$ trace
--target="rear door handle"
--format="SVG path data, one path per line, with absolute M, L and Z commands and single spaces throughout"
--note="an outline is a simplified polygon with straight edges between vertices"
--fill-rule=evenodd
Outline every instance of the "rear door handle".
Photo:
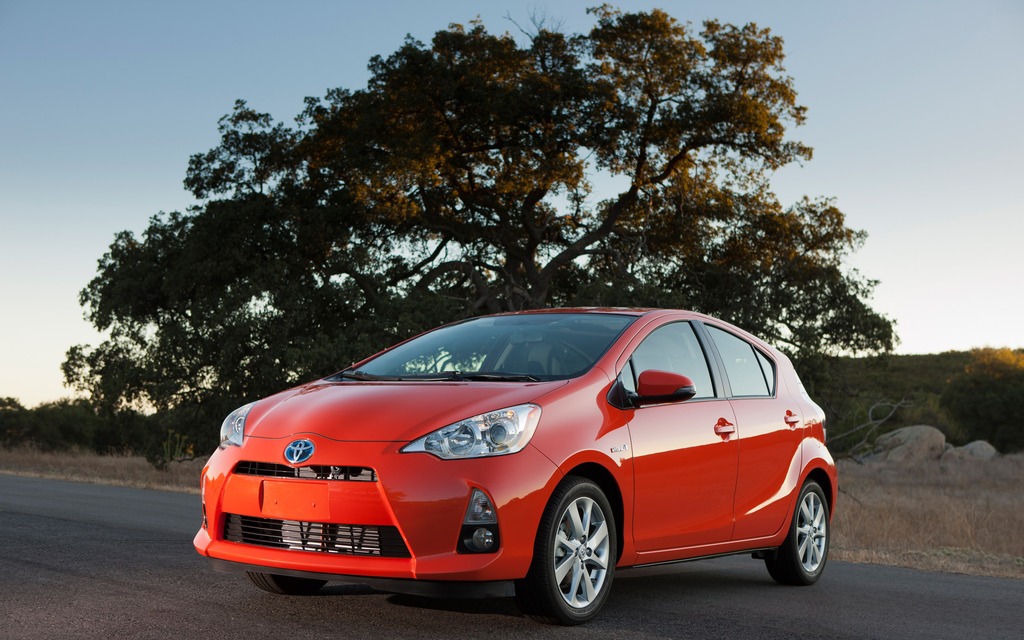
M 800 419 L 798 415 L 789 410 L 788 409 L 784 418 L 785 423 L 792 427 L 794 427 L 799 423 Z
M 735 432 L 735 425 L 731 423 L 724 418 L 720 418 L 714 428 L 714 430 L 717 435 L 724 436 Z

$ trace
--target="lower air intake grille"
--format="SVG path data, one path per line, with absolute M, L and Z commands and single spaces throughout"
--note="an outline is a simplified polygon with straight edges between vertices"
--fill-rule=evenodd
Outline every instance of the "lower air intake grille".
M 273 548 L 346 555 L 409 558 L 410 554 L 397 528 L 392 526 L 367 526 L 280 520 L 233 514 L 226 514 L 225 540 Z
M 290 467 L 285 465 L 273 463 L 248 461 L 241 461 L 236 464 L 234 474 L 271 477 L 372 482 L 378 481 L 374 469 L 363 467 L 313 465 L 302 467 Z

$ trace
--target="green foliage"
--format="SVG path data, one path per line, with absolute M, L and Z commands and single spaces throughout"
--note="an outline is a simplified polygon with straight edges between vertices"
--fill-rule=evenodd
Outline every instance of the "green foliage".
M 26 435 L 31 428 L 26 417 L 26 410 L 17 399 L 9 397 L 0 398 L 0 446 L 9 447 L 26 441 Z
M 195 459 L 195 446 L 189 441 L 187 436 L 172 429 L 168 429 L 164 438 L 154 446 L 150 446 L 145 453 L 148 462 L 158 469 L 166 469 L 171 463 L 188 461 Z
M 824 409 L 829 421 L 830 448 L 840 453 L 857 444 L 863 431 L 846 438 L 835 439 L 840 435 L 896 409 L 885 422 L 872 432 L 873 436 L 904 426 L 926 424 L 941 429 L 952 444 L 966 444 L 965 434 L 958 424 L 938 402 L 951 377 L 963 368 L 969 355 L 960 351 L 931 355 L 887 355 L 865 358 L 834 358 L 820 368 L 827 373 L 818 377 L 810 394 Z
M 44 451 L 75 449 L 91 450 L 99 453 L 122 452 L 126 450 L 142 451 L 148 445 L 147 441 L 151 436 L 146 417 L 133 412 L 123 412 L 111 415 L 102 415 L 97 412 L 92 402 L 84 399 L 65 399 L 42 404 L 32 409 L 25 408 L 14 398 L 1 398 L 0 403 L 0 446 L 7 447 L 30 445 Z
M 970 361 L 959 374 L 953 377 L 941 396 L 941 406 L 957 420 L 970 440 L 980 439 L 988 441 L 1001 452 L 1012 452 L 1024 450 L 1024 351 L 1017 350 L 984 348 L 972 351 Z
M 565 34 L 540 27 L 522 42 L 489 32 L 478 22 L 439 31 L 428 45 L 409 38 L 396 52 L 370 60 L 370 81 L 361 90 L 335 89 L 308 103 L 292 129 L 240 101 L 219 123 L 220 145 L 191 157 L 184 184 L 204 203 L 189 212 L 154 216 L 142 237 L 119 233 L 80 298 L 90 322 L 110 336 L 97 347 L 72 346 L 63 368 L 68 382 L 89 393 L 104 412 L 158 409 L 164 435 L 172 428 L 202 449 L 214 445 L 219 419 L 244 401 L 338 370 L 354 360 L 435 324 L 476 314 L 557 305 L 686 306 L 731 320 L 800 356 L 797 364 L 816 377 L 831 353 L 888 351 L 894 342 L 893 325 L 865 304 L 875 284 L 844 268 L 843 259 L 863 243 L 864 233 L 849 229 L 834 202 L 824 197 L 783 206 L 767 186 L 772 170 L 810 158 L 812 150 L 786 135 L 806 117 L 784 68 L 783 41 L 764 28 L 707 22 L 698 31 L 661 11 L 623 13 L 606 6 L 591 11 L 596 22 L 589 34 Z

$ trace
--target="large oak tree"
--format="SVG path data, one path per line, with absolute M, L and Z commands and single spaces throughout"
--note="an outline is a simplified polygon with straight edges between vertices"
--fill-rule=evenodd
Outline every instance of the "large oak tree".
M 438 32 L 429 45 L 410 38 L 392 55 L 371 59 L 368 86 L 312 98 L 290 128 L 240 102 L 220 121 L 221 145 L 191 158 L 185 184 L 204 204 L 191 211 L 154 217 L 142 237 L 119 233 L 81 297 L 89 319 L 110 336 L 97 347 L 73 346 L 65 364 L 66 379 L 109 408 L 149 406 L 209 420 L 244 400 L 341 368 L 352 360 L 433 324 L 475 314 L 558 305 L 686 306 L 734 321 L 808 361 L 823 354 L 891 349 L 893 324 L 866 304 L 874 284 L 844 266 L 844 258 L 863 241 L 831 199 L 806 198 L 786 206 L 769 189 L 771 173 L 787 164 L 809 160 L 812 150 L 787 136 L 806 116 L 783 66 L 783 41 L 764 28 L 707 22 L 698 31 L 660 11 L 626 14 L 606 6 L 591 10 L 596 22 L 590 33 L 570 35 L 538 27 L 528 35 L 493 34 L 477 21 Z

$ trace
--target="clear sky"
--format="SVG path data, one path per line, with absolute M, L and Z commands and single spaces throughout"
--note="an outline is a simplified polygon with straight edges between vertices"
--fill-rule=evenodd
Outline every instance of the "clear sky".
M 465 23 L 479 15 L 491 31 L 516 31 L 506 15 L 525 25 L 534 10 L 562 23 L 565 32 L 585 31 L 593 22 L 584 9 L 598 3 L 557 0 L 350 2 L 177 1 L 173 2 L 0 0 L 0 397 L 14 396 L 27 406 L 69 395 L 59 370 L 68 346 L 102 339 L 83 319 L 77 294 L 96 273 L 96 264 L 119 230 L 142 231 L 150 215 L 187 207 L 193 201 L 181 185 L 190 155 L 216 146 L 216 120 L 230 110 L 236 97 L 290 124 L 307 95 L 322 96 L 330 87 L 363 87 L 369 56 L 393 52 L 408 33 L 424 42 L 451 22 Z M 897 321 L 901 353 L 925 353 L 985 346 L 1024 347 L 1024 153 L 1024 0 L 787 1 L 667 0 L 612 3 L 626 10 L 664 9 L 679 20 L 697 24 L 707 18 L 769 27 L 785 39 L 788 70 L 808 111 L 808 123 L 791 134 L 816 149 L 812 162 L 780 171 L 773 184 L 785 204 L 805 194 L 835 196 L 851 227 L 868 231 L 867 244 L 849 264 L 879 283 L 872 306 Z

